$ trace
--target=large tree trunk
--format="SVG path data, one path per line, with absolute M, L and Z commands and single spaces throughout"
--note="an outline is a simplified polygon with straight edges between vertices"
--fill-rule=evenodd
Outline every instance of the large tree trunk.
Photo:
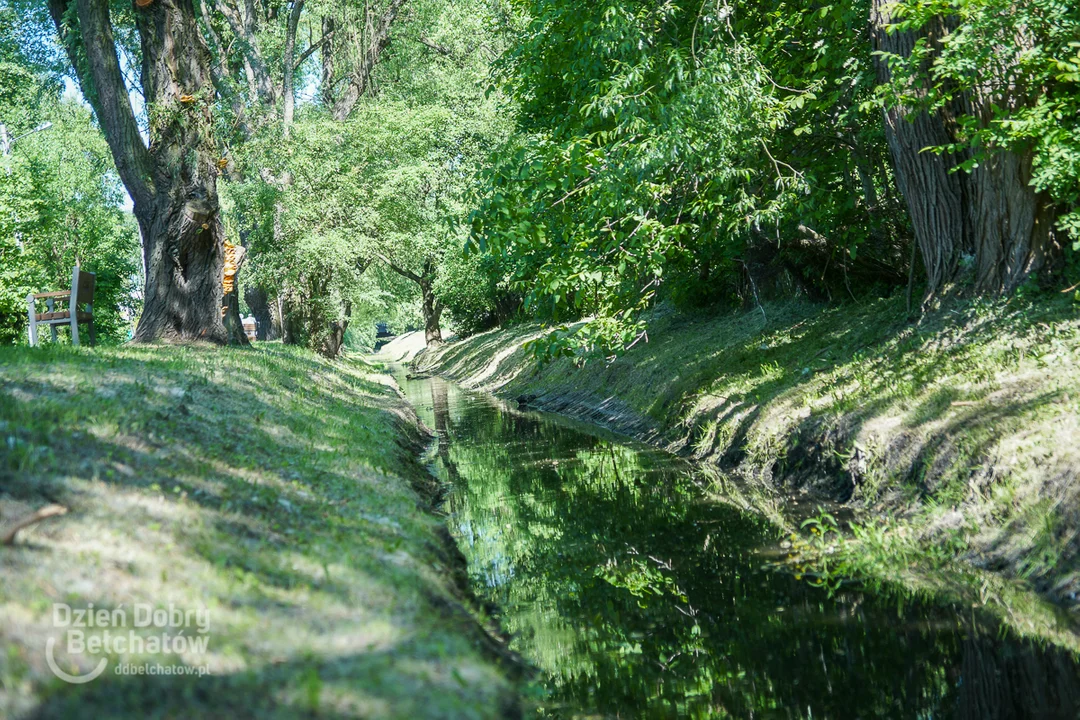
M 147 6 L 134 8 L 143 56 L 142 78 L 143 96 L 155 110 L 149 149 L 141 139 L 117 57 L 107 0 L 49 0 L 49 8 L 78 74 L 85 95 L 91 100 L 112 152 L 119 173 L 134 202 L 134 211 L 142 232 L 146 275 L 143 312 L 135 335 L 136 341 L 173 340 L 203 340 L 223 344 L 230 339 L 223 322 L 224 229 L 219 214 L 211 111 L 214 100 L 211 78 L 211 58 L 200 36 L 191 0 L 156 0 Z
M 973 115 L 983 127 L 992 120 L 996 108 L 1016 108 L 1026 100 L 992 69 L 980 69 L 987 79 L 948 107 L 930 112 L 921 110 L 909 115 L 902 106 L 885 108 L 886 135 L 895 164 L 898 183 L 907 204 L 927 274 L 929 299 L 956 278 L 966 259 L 971 259 L 976 293 L 992 295 L 1011 292 L 1031 276 L 1054 262 L 1060 249 L 1053 233 L 1057 210 L 1049 198 L 1031 188 L 1032 153 L 991 148 L 971 173 L 954 170 L 960 158 L 926 150 L 957 142 L 956 114 Z M 919 32 L 887 32 L 889 0 L 873 0 L 872 21 L 875 49 L 907 58 L 921 38 L 936 52 L 949 29 L 949 19 L 937 18 Z M 879 57 L 878 70 L 882 83 L 891 80 L 888 66 Z
M 1035 192 L 1031 185 L 1033 157 L 1031 153 L 997 151 L 985 158 L 966 179 L 970 208 L 970 223 L 975 259 L 976 292 L 991 295 L 1012 292 L 1034 274 L 1051 267 L 1060 252 L 1054 232 L 1057 215 L 1055 206 L 1049 197 Z M 991 112 L 991 97 L 973 101 L 971 111 L 983 114 Z M 999 99 L 994 105 L 1002 106 Z
M 136 215 L 142 228 L 147 271 L 143 312 L 134 336 L 137 341 L 150 342 L 160 338 L 172 340 L 206 340 L 218 343 L 227 343 L 228 335 L 223 320 L 224 312 L 222 283 L 224 234 L 216 210 L 203 210 L 207 207 L 198 203 L 193 208 L 183 201 L 185 193 L 182 187 L 173 196 L 179 202 L 157 202 L 150 208 L 136 208 Z
M 220 218 L 216 183 L 217 169 L 211 126 L 214 98 L 210 71 L 212 60 L 202 41 L 191 0 L 158 0 L 135 12 L 143 53 L 143 81 L 145 97 L 157 106 L 159 116 L 168 118 L 152 131 L 151 151 L 155 160 L 154 174 L 155 198 L 150 207 L 134 207 L 143 230 L 148 266 L 143 313 L 136 331 L 136 340 L 151 341 L 160 338 L 180 340 L 204 339 L 216 342 L 243 342 L 242 326 L 230 335 L 223 322 L 224 227 Z
M 926 148 L 948 144 L 953 141 L 941 111 L 919 111 L 910 116 L 903 107 L 892 106 L 885 109 L 885 127 L 886 137 L 895 166 L 897 182 L 907 205 L 918 245 L 926 268 L 928 296 L 932 296 L 955 278 L 963 254 L 972 250 L 967 245 L 967 214 L 962 175 L 950 171 L 954 164 L 954 158 L 922 151 Z M 872 0 L 872 25 L 875 50 L 906 57 L 910 55 L 919 36 L 912 32 L 887 32 L 886 28 L 892 21 L 887 11 L 891 0 Z M 886 63 L 879 56 L 876 62 L 880 82 L 890 82 L 891 74 Z

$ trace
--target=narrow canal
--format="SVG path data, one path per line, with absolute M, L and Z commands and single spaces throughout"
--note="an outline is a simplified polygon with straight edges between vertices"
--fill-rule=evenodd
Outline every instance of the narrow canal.
M 778 533 L 767 519 L 709 499 L 696 482 L 693 468 L 674 457 L 593 428 L 541 413 L 523 412 L 488 395 L 468 392 L 440 379 L 402 380 L 402 386 L 423 420 L 439 434 L 432 467 L 449 488 L 446 507 L 451 527 L 466 558 L 476 594 L 498 607 L 514 648 L 539 670 L 538 715 L 545 718 L 974 718 L 1077 718 L 1080 707 L 1080 670 L 1071 655 L 1018 640 L 982 622 L 974 610 L 850 587 L 832 595 L 770 562 L 766 550 L 777 547 Z

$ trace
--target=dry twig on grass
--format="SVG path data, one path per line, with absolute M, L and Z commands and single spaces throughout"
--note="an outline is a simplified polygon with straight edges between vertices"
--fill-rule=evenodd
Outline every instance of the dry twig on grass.
M 60 505 L 49 505 L 20 520 L 16 521 L 13 526 L 3 531 L 2 536 L 0 536 L 0 544 L 7 546 L 14 544 L 16 535 L 19 531 L 44 520 L 50 517 L 63 515 L 67 513 L 68 509 Z

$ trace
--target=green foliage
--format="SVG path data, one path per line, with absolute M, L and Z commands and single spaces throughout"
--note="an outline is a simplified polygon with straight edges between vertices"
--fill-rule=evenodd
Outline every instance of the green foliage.
M 584 345 L 630 344 L 635 334 L 627 325 L 634 313 L 649 304 L 670 268 L 714 263 L 716 273 L 732 272 L 739 245 L 724 242 L 747 232 L 751 224 L 775 214 L 798 184 L 798 178 L 781 173 L 766 198 L 755 197 L 745 187 L 770 182 L 760 161 L 748 162 L 785 112 L 767 90 L 762 70 L 742 47 L 723 44 L 695 49 L 696 19 L 669 2 L 656 8 L 650 4 L 542 2 L 528 8 L 535 16 L 500 65 L 504 87 L 520 106 L 521 140 L 486 175 L 487 193 L 473 219 L 474 238 L 479 250 L 517 259 L 516 287 L 526 294 L 525 307 L 556 321 L 593 313 L 598 317 L 576 336 Z
M 752 299 L 758 292 L 751 265 L 800 257 L 824 279 L 831 265 L 845 271 L 861 246 L 873 239 L 871 254 L 896 266 L 904 261 L 899 236 L 904 227 L 895 200 L 883 201 L 891 180 L 879 115 L 862 105 L 872 95 L 873 77 L 863 4 L 824 7 L 750 6 L 734 14 L 729 6 L 672 1 L 659 4 L 609 1 L 586 4 L 561 0 L 538 0 L 516 4 L 527 24 L 497 65 L 501 85 L 516 104 L 520 134 L 485 174 L 483 200 L 473 216 L 473 240 L 478 250 L 507 259 L 526 306 L 536 317 L 557 322 L 589 317 L 577 333 L 552 335 L 543 352 L 585 352 L 627 347 L 642 338 L 639 313 L 662 296 L 689 303 Z M 811 262 L 791 237 L 824 239 Z
M 465 337 L 482 331 L 489 330 L 512 317 L 520 304 L 520 297 L 508 289 L 508 272 L 501 266 L 500 259 L 491 255 L 462 252 L 461 245 L 456 245 L 443 255 L 435 285 L 435 291 L 449 313 L 452 326 L 459 336 Z
M 72 269 L 76 263 L 97 275 L 95 322 L 99 338 L 104 342 L 125 341 L 138 307 L 134 297 L 140 274 L 138 234 L 132 217 L 120 209 L 124 197 L 108 148 L 87 109 L 72 99 L 60 98 L 59 85 L 34 72 L 22 59 L 18 62 L 0 61 L 0 118 L 15 141 L 8 156 L 0 158 L 0 284 L 0 343 L 24 342 L 26 337 L 27 293 L 69 289 Z M 46 130 L 35 132 L 46 122 L 53 124 Z
M 1037 0 L 1018 4 L 1001 0 L 905 0 L 893 6 L 894 32 L 946 28 L 936 43 L 922 36 L 910 57 L 885 56 L 894 72 L 894 82 L 881 93 L 886 101 L 913 109 L 944 108 L 957 114 L 958 142 L 933 149 L 937 152 L 956 155 L 960 169 L 970 172 L 998 149 L 1033 152 L 1032 185 L 1061 205 L 1063 212 L 1058 224 L 1080 246 L 1080 6 L 1061 0 Z
M 226 185 L 239 235 L 249 239 L 252 252 L 249 279 L 300 307 L 307 315 L 308 343 L 317 344 L 319 329 L 328 323 L 366 314 L 367 320 L 415 316 L 419 287 L 391 270 L 383 259 L 419 276 L 431 264 L 437 294 L 446 298 L 453 317 L 467 333 L 491 323 L 499 297 L 495 283 L 476 260 L 463 257 L 466 204 L 477 167 L 505 130 L 492 102 L 485 100 L 476 79 L 462 71 L 444 87 L 422 86 L 411 93 L 400 87 L 390 96 L 361 102 L 348 120 L 340 123 L 319 107 L 304 107 L 286 145 L 274 130 L 248 142 L 239 158 L 240 169 L 252 180 Z

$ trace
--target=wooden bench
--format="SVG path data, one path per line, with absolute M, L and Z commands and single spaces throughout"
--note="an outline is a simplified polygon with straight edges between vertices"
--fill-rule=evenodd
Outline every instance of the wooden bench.
M 70 326 L 72 345 L 79 346 L 79 323 L 87 323 L 90 346 L 95 345 L 95 334 L 92 307 L 97 277 L 92 273 L 82 271 L 77 265 L 73 270 L 71 289 L 67 291 L 32 294 L 27 295 L 29 323 L 29 338 L 31 347 L 38 344 L 38 325 L 49 325 L 53 342 L 57 341 L 57 326 Z M 47 312 L 38 312 L 37 303 L 43 299 L 46 303 Z M 63 309 L 56 308 L 57 301 L 67 306 Z

